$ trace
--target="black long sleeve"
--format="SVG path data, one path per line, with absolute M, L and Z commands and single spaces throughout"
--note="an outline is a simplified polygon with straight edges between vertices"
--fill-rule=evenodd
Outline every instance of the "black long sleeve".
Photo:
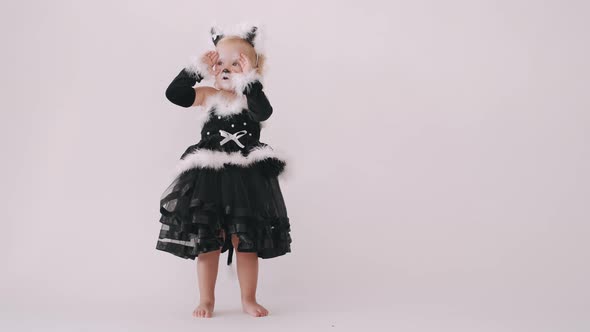
M 244 88 L 243 94 L 246 95 L 248 108 L 253 119 L 260 122 L 267 120 L 271 116 L 273 109 L 268 99 L 263 91 L 263 85 L 257 80 L 249 84 L 249 87 Z
M 165 94 L 168 100 L 177 105 L 184 107 L 189 107 L 193 105 L 196 96 L 196 92 L 193 86 L 197 83 L 201 81 L 204 77 L 199 73 L 194 73 L 190 72 L 185 68 L 183 68 L 170 84 L 166 90 Z

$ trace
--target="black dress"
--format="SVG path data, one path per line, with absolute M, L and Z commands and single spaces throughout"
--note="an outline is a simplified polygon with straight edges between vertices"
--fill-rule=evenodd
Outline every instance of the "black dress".
M 291 252 L 290 222 L 278 179 L 285 169 L 286 159 L 269 145 L 259 141 L 262 124 L 272 113 L 272 108 L 262 89 L 261 81 L 254 75 L 246 79 L 241 97 L 231 102 L 218 95 L 209 97 L 205 106 L 198 106 L 196 112 L 202 112 L 200 141 L 188 147 L 180 157 L 173 180 L 160 197 L 161 227 L 156 248 L 186 259 L 195 259 L 199 254 L 221 249 L 221 253 L 229 250 L 227 264 L 231 264 L 233 251 L 232 234 L 236 234 L 239 240 L 237 252 L 256 252 L 259 258 L 272 258 Z M 184 68 L 169 86 L 166 93 L 169 100 L 178 105 L 188 108 L 194 101 L 195 95 L 193 85 L 204 77 L 200 73 Z M 225 230 L 225 241 L 222 234 Z

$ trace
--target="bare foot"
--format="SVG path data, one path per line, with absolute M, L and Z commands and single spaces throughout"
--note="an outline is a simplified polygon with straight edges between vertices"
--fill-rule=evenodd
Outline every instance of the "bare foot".
M 192 314 L 195 317 L 204 317 L 208 318 L 213 316 L 212 315 L 214 307 L 214 302 L 208 301 L 202 301 L 195 309 Z
M 243 312 L 247 313 L 255 317 L 260 317 L 267 316 L 269 312 L 268 311 L 268 310 L 259 304 L 254 300 L 242 300 L 242 304 Z

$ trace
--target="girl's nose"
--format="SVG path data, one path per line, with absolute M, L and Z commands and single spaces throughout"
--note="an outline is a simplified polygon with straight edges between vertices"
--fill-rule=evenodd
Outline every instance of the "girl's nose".
M 227 68 L 225 68 L 221 71 L 224 73 L 230 73 L 230 70 Z

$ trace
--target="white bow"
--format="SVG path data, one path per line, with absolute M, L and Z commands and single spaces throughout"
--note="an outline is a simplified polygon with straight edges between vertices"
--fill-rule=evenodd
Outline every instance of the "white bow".
M 246 130 L 242 130 L 232 134 L 228 132 L 223 130 L 219 130 L 221 136 L 225 138 L 220 142 L 220 145 L 223 145 L 229 141 L 232 140 L 239 146 L 242 148 L 246 147 L 239 141 L 239 138 L 247 133 L 247 131 Z

